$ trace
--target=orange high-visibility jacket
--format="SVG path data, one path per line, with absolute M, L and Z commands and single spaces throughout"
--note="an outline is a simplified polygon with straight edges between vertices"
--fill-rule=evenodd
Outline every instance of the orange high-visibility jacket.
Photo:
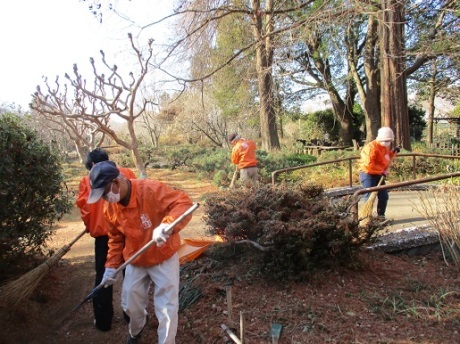
M 97 237 L 107 235 L 107 231 L 103 212 L 104 208 L 105 202 L 102 198 L 93 204 L 86 204 L 91 190 L 89 176 L 84 176 L 79 183 L 79 194 L 76 201 L 76 205 L 80 208 L 81 218 L 85 225 L 87 232 L 89 232 L 92 237 Z M 118 167 L 119 171 L 128 179 L 135 179 L 136 177 L 133 171 L 128 168 Z
M 380 144 L 375 140 L 373 140 L 368 144 L 364 146 L 361 152 L 360 156 L 359 167 L 360 171 L 370 174 L 375 175 L 382 175 L 388 168 L 390 164 L 392 158 L 394 157 L 395 153 L 388 148 Z
M 257 166 L 258 163 L 256 157 L 256 143 L 252 140 L 247 140 L 241 137 L 232 148 L 231 159 L 232 163 L 236 164 L 239 169 L 250 167 Z
M 131 194 L 129 203 L 126 207 L 118 203 L 107 203 L 104 212 L 108 224 L 109 248 L 105 267 L 117 268 L 139 250 L 152 240 L 153 230 L 162 223 L 171 223 L 189 209 L 193 204 L 188 195 L 182 191 L 174 189 L 161 182 L 148 179 L 132 179 L 131 184 Z M 174 227 L 173 231 L 166 243 L 159 247 L 155 244 L 151 245 L 146 251 L 130 263 L 135 266 L 148 267 L 158 264 L 172 256 L 180 246 L 180 237 L 179 233 L 191 219 L 190 215 Z

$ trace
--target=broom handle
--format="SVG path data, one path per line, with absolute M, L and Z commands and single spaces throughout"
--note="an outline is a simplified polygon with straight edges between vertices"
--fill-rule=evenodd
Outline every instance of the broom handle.
M 368 200 L 371 199 L 372 201 L 373 203 L 373 201 L 376 197 L 379 191 L 374 191 L 370 193 L 370 196 Z M 380 187 L 383 182 L 385 178 L 385 177 L 386 176 L 382 175 L 379 180 L 378 184 L 374 187 Z
M 66 252 L 70 250 L 71 246 L 73 246 L 83 235 L 87 233 L 87 230 L 85 229 L 75 237 L 69 244 L 65 245 L 62 249 L 63 250 Z
M 152 245 L 156 242 L 152 239 L 131 257 L 127 260 L 118 268 L 114 272 L 113 276 L 115 276 L 121 271 L 129 264 L 140 255 L 144 252 Z M 192 206 L 173 222 L 166 227 L 163 231 L 168 234 L 172 231 L 173 228 L 187 216 L 193 212 L 193 211 L 199 207 L 200 203 L 194 203 Z M 74 308 L 71 312 L 72 313 L 78 310 L 84 304 L 95 296 L 98 291 L 104 287 L 104 285 L 102 282 L 97 286 L 95 287 L 87 297 Z
M 63 246 L 46 261 L 44 263 L 48 265 L 51 269 L 51 266 L 48 262 L 54 259 L 57 259 L 54 257 L 61 256 L 62 256 L 68 252 L 73 244 L 74 244 L 87 232 L 85 228 L 81 233 L 80 233 L 68 244 Z
M 237 178 L 238 172 L 238 168 L 236 165 L 236 168 L 233 174 L 231 182 L 229 188 L 233 188 Z
M 135 253 L 119 267 L 114 272 L 113 276 L 115 276 L 134 260 L 143 253 L 151 246 L 156 242 L 152 239 L 140 249 Z M 173 228 L 187 216 L 199 207 L 200 203 L 195 203 L 192 206 L 173 222 L 166 227 L 163 231 L 164 233 L 169 234 L 172 232 Z M 102 282 L 94 289 L 96 290 L 100 289 L 104 286 Z

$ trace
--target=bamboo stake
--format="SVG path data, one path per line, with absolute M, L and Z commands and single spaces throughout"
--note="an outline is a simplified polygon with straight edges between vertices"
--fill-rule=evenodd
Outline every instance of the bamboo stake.
M 221 324 L 222 331 L 223 330 L 224 330 L 236 344 L 242 344 L 242 343 L 238 337 L 233 333 L 227 325 L 223 324 Z
M 232 285 L 233 284 L 229 283 L 225 285 L 226 291 L 227 308 L 228 320 L 228 324 L 229 326 L 233 326 L 232 306 Z
M 240 340 L 242 344 L 244 344 L 244 340 L 245 326 L 244 315 L 243 311 L 240 311 Z

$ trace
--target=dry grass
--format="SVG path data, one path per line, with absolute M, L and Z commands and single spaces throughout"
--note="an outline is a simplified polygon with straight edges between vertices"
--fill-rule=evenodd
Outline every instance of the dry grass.
M 460 219 L 459 215 L 460 203 L 460 190 L 458 186 L 448 185 L 444 185 L 437 188 L 433 188 L 424 192 L 420 192 L 421 205 L 419 211 L 429 222 L 432 227 L 438 232 L 441 245 L 445 260 L 447 252 L 456 265 L 460 265 Z

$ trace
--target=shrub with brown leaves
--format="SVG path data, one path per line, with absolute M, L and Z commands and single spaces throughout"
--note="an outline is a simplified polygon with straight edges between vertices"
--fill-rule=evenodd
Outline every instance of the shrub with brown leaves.
M 228 191 L 210 196 L 205 203 L 205 220 L 210 235 L 218 234 L 224 238 L 229 246 L 244 243 L 249 244 L 242 254 L 253 255 L 255 251 L 260 259 L 247 259 L 255 264 L 260 264 L 259 270 L 266 275 L 277 278 L 306 279 L 314 270 L 339 266 L 351 266 L 357 263 L 357 254 L 360 247 L 371 239 L 375 228 L 367 227 L 363 236 L 363 230 L 353 218 L 343 210 L 349 208 L 348 200 L 334 202 L 324 195 L 322 187 L 315 186 L 276 186 L 266 185 L 253 189 L 240 189 Z

